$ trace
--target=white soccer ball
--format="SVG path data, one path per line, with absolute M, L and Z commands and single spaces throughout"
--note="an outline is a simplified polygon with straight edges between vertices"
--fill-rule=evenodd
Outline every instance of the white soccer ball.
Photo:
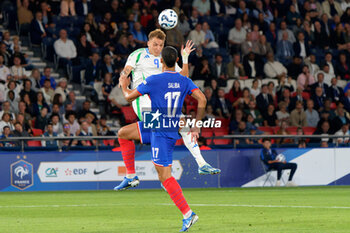
M 276 160 L 280 162 L 282 162 L 286 161 L 286 159 L 284 155 L 283 154 L 279 154 L 276 156 Z
M 176 26 L 178 22 L 178 16 L 176 12 L 174 10 L 170 9 L 165 9 L 167 10 L 163 10 L 159 15 L 158 19 L 159 25 L 163 28 L 167 30 L 169 30 L 175 27 L 177 27 Z

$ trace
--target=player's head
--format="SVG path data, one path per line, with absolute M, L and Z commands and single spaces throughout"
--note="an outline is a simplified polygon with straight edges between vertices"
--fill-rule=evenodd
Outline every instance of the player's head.
M 170 46 L 166 46 L 162 51 L 162 55 L 161 62 L 162 62 L 164 67 L 170 68 L 174 67 L 178 59 L 178 55 L 177 51 L 174 47 Z
M 155 56 L 159 56 L 164 46 L 166 36 L 164 32 L 159 29 L 157 29 L 149 33 L 148 38 L 149 39 L 147 43 L 149 50 L 150 53 Z

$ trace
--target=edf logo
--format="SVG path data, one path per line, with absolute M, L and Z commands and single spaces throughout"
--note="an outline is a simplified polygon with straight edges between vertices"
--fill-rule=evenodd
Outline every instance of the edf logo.
M 87 169 L 86 168 L 82 169 L 81 168 L 77 169 L 78 168 L 74 169 L 73 170 L 73 174 L 76 175 L 85 175 L 87 173 Z

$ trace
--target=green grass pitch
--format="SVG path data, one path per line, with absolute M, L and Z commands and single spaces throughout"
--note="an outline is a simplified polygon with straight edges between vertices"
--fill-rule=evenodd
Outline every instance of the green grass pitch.
M 0 193 L 0 233 L 113 233 L 136 232 L 178 232 L 182 224 L 182 216 L 169 197 L 162 189 L 157 190 L 129 190 L 121 192 L 107 191 L 48 192 L 6 193 Z M 350 187 L 343 187 L 308 187 L 286 188 L 250 188 L 218 189 L 184 189 L 184 194 L 191 207 L 199 215 L 199 221 L 191 228 L 189 232 L 255 232 L 259 233 L 268 232 L 291 232 L 295 233 L 308 232 L 316 233 L 331 232 L 350 232 Z

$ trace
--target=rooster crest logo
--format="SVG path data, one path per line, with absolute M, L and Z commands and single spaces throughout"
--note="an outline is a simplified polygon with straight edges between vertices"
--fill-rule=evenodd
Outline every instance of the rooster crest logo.
M 29 170 L 28 169 L 23 167 L 24 166 L 17 166 L 19 167 L 15 168 L 14 172 L 18 178 L 19 176 L 21 180 L 22 179 L 23 179 L 24 176 L 28 174 L 29 174 Z

